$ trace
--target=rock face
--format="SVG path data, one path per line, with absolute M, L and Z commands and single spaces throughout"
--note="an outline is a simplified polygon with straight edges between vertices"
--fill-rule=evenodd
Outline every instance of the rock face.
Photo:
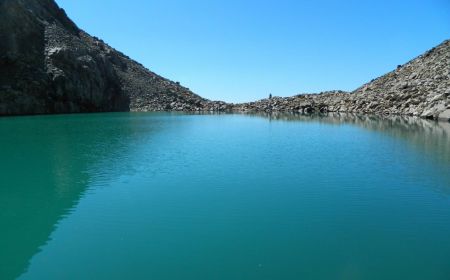
M 198 96 L 179 84 L 163 78 L 148 70 L 138 63 L 112 48 L 100 40 L 80 30 L 52 0 L 0 0 L 0 115 L 63 113 L 113 111 L 179 110 L 194 111 L 214 108 L 215 104 Z
M 364 85 L 350 93 L 335 91 L 318 94 L 303 94 L 292 97 L 283 98 L 277 97 L 254 102 L 234 105 L 233 110 L 238 111 L 262 111 L 299 112 L 303 113 L 318 112 L 338 112 L 391 115 L 407 115 L 433 119 L 450 120 L 450 39 L 404 65 L 400 65 L 393 71 Z
M 229 104 L 224 102 L 207 100 L 195 94 L 179 84 L 166 79 L 148 70 L 140 64 L 112 48 L 101 40 L 91 36 L 78 28 L 57 5 L 53 0 L 0 0 L 0 115 L 64 113 L 113 111 L 189 111 L 294 112 L 308 113 L 317 112 L 340 112 L 378 114 L 407 115 L 446 120 L 450 120 L 450 41 L 446 41 L 410 62 L 383 76 L 370 82 L 350 93 L 339 91 L 326 92 L 318 94 L 305 94 L 284 98 L 277 97 L 244 104 Z

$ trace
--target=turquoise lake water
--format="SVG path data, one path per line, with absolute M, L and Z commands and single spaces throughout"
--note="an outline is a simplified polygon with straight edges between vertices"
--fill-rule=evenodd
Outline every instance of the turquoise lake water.
M 0 279 L 295 279 L 450 279 L 450 124 L 400 118 L 385 119 L 346 115 L 334 116 L 189 115 L 161 113 L 115 113 L 111 114 L 71 115 L 0 118 Z

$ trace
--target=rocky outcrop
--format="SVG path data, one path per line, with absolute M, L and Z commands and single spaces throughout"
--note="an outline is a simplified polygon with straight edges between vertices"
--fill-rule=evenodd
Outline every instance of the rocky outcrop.
M 113 111 L 208 111 L 271 112 L 275 111 L 308 113 L 317 112 L 339 112 L 396 115 L 407 115 L 446 120 L 450 120 L 450 40 L 445 42 L 406 64 L 400 65 L 393 71 L 364 85 L 353 92 L 334 91 L 317 94 L 305 94 L 284 98 L 277 97 L 243 104 L 232 104 L 204 99 L 177 83 L 164 78 L 152 72 L 99 39 L 91 36 L 77 27 L 56 4 L 53 0 L 0 0 L 0 115 L 64 113 Z
M 339 112 L 373 114 L 419 116 L 423 118 L 450 120 L 450 39 L 404 65 L 400 65 L 393 71 L 364 85 L 350 93 L 339 91 L 326 92 L 318 94 L 305 94 L 284 98 L 277 97 L 248 103 L 234 105 L 233 111 L 258 112 L 269 112 L 273 111 L 306 113 L 315 112 Z
M 399 65 L 397 69 L 359 88 L 353 93 L 357 98 L 366 100 L 364 104 L 367 108 L 363 109 L 370 114 L 376 111 L 391 114 L 396 114 L 418 116 L 426 118 L 445 118 L 446 114 L 450 114 L 450 40 L 447 40 L 438 46 L 404 65 Z
M 57 5 L 53 0 L 0 0 L 0 115 L 63 113 L 115 111 L 148 111 L 169 110 L 192 111 L 221 109 L 217 104 L 200 97 L 178 83 L 166 79 L 152 72 L 123 54 L 115 50 L 99 39 L 91 36 L 78 28 Z

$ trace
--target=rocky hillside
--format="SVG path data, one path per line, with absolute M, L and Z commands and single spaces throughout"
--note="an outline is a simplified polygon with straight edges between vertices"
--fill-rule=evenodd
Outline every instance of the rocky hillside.
M 395 114 L 419 116 L 427 118 L 450 118 L 450 39 L 443 43 L 404 65 L 399 65 L 397 69 L 387 74 L 364 85 L 353 92 L 357 98 L 366 100 L 364 110 L 370 113 L 377 111 L 390 114 Z
M 0 0 L 0 115 L 117 111 L 178 110 L 192 111 L 205 110 L 219 110 L 223 104 L 210 102 L 200 97 L 181 85 L 159 76 L 109 46 L 102 41 L 80 30 L 57 5 L 53 0 Z
M 438 119 L 450 120 L 450 40 L 445 42 L 404 65 L 399 65 L 397 69 L 364 85 L 351 93 L 335 91 L 318 94 L 303 94 L 286 98 L 277 97 L 244 104 L 228 104 L 224 102 L 212 102 L 197 95 L 179 84 L 159 76 L 97 38 L 91 36 L 77 27 L 57 5 L 53 0 L 0 0 L 0 115 L 64 113 L 113 111 L 223 111 L 262 112 L 282 111 L 309 113 L 314 112 L 342 112 L 376 114 L 410 115 Z
M 311 112 L 341 112 L 374 114 L 419 116 L 425 118 L 450 120 L 450 39 L 404 65 L 400 65 L 393 71 L 364 85 L 350 93 L 335 91 L 318 94 L 305 94 L 284 98 L 277 97 L 254 102 L 234 105 L 233 111 L 285 111 L 306 113 Z

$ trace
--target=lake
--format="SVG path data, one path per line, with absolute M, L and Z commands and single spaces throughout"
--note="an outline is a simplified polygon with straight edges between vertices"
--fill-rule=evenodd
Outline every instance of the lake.
M 0 279 L 307 279 L 450 279 L 450 124 L 401 117 L 385 118 L 349 115 L 308 116 L 294 115 L 195 115 L 163 113 L 110 113 L 0 118 Z

